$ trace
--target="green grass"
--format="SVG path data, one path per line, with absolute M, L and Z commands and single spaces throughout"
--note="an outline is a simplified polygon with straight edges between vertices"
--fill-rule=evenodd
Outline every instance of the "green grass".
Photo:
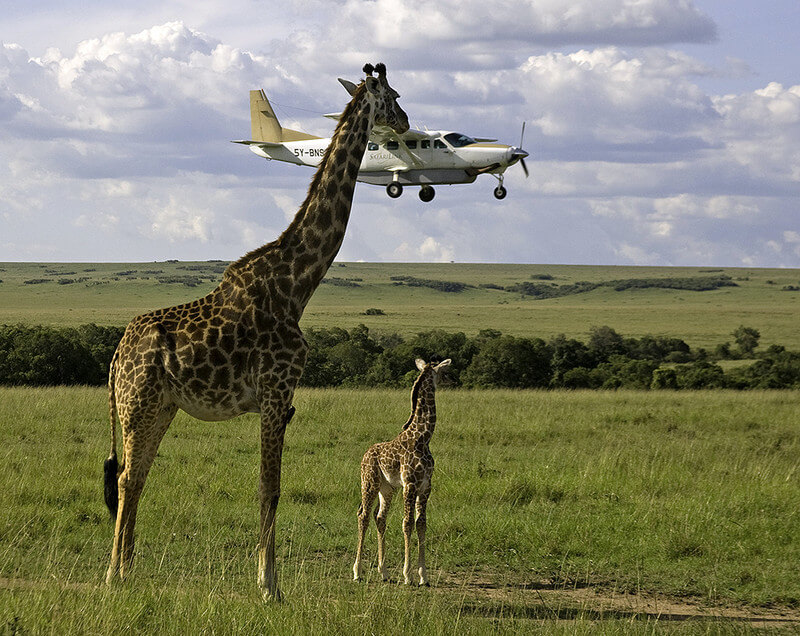
M 800 349 L 800 330 L 795 329 L 800 307 L 800 292 L 782 291 L 785 286 L 800 284 L 800 269 L 630 267 L 543 265 L 336 263 L 327 277 L 346 280 L 359 286 L 321 285 L 314 295 L 303 318 L 303 326 L 352 328 L 362 322 L 372 329 L 409 335 L 435 327 L 475 335 L 480 329 L 491 328 L 516 336 L 549 338 L 560 333 L 585 341 L 592 326 L 609 325 L 625 336 L 662 335 L 683 338 L 693 347 L 712 347 L 732 339 L 731 332 L 742 324 L 760 329 L 762 348 L 779 343 L 794 351 Z M 106 325 L 124 325 L 134 316 L 145 311 L 194 299 L 210 291 L 219 279 L 220 262 L 194 263 L 74 264 L 0 263 L 0 323 L 16 322 L 71 325 L 93 322 Z M 504 287 L 526 281 L 562 285 L 583 281 L 595 282 L 636 278 L 701 277 L 729 275 L 738 286 L 700 292 L 659 289 L 615 291 L 607 286 L 582 294 L 544 300 L 537 300 L 504 291 L 479 287 L 488 284 Z M 392 275 L 466 283 L 473 286 L 457 294 L 392 283 Z M 197 286 L 158 282 L 158 278 L 201 276 L 204 280 Z M 386 315 L 363 315 L 368 308 L 382 309 Z M 24 284 L 33 279 L 48 279 L 41 284 Z M 85 280 L 61 285 L 60 279 Z M 548 281 L 533 277 L 552 276 Z
M 779 608 L 798 619 L 800 551 L 797 396 L 794 392 L 699 393 L 439 391 L 439 424 L 431 446 L 437 463 L 429 511 L 428 562 L 433 587 L 420 589 L 380 583 L 371 568 L 366 583 L 351 583 L 360 457 L 369 444 L 395 436 L 408 412 L 407 390 L 300 390 L 296 397 L 297 413 L 286 434 L 278 542 L 280 580 L 288 602 L 280 606 L 262 605 L 256 589 L 258 422 L 252 415 L 221 423 L 202 423 L 180 414 L 168 432 L 147 484 L 139 513 L 136 569 L 127 585 L 108 589 L 102 584 L 111 546 L 111 526 L 102 502 L 101 466 L 109 446 L 105 390 L 90 388 L 2 388 L 0 398 L 0 633 L 108 633 L 122 629 L 150 633 L 467 633 L 650 633 L 662 623 L 654 612 L 613 610 L 593 599 L 622 594 L 686 599 L 712 607 Z M 402 536 L 397 501 L 387 528 L 388 563 L 395 582 L 400 578 Z M 671 626 L 682 633 L 746 632 L 748 623 L 691 621 Z M 370 565 L 375 555 L 375 537 L 371 528 L 367 554 Z M 583 600 L 558 594 L 584 590 Z

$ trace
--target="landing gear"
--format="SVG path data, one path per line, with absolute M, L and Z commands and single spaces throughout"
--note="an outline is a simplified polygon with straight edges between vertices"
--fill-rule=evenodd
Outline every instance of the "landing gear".
M 400 183 L 396 182 L 390 182 L 386 187 L 387 193 L 390 198 L 396 198 L 400 197 L 403 191 L 403 187 Z
M 503 184 L 504 177 L 502 173 L 494 175 L 498 180 L 498 186 L 494 189 L 493 193 L 496 199 L 501 200 L 505 198 L 507 194 L 507 191 Z
M 419 192 L 419 196 L 420 200 L 426 203 L 432 201 L 435 195 L 435 191 L 433 187 L 426 185 L 422 186 Z

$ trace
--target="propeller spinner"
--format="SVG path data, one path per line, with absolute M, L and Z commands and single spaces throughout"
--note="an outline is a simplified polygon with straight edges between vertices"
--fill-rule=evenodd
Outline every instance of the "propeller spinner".
M 529 171 L 524 160 L 525 157 L 529 156 L 529 153 L 528 153 L 522 149 L 526 122 L 523 121 L 521 134 L 519 146 L 514 151 L 511 158 L 518 158 L 527 179 L 529 175 Z

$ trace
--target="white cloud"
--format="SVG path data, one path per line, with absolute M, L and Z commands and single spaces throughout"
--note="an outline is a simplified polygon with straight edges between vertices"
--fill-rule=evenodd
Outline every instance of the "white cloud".
M 713 21 L 686 0 L 608 0 L 601 2 L 594 0 L 530 0 L 523 2 L 516 0 L 500 0 L 490 3 L 479 0 L 444 0 L 434 3 L 423 3 L 413 0 L 348 0 L 340 10 L 339 24 L 351 26 L 346 33 L 359 32 L 368 38 L 367 43 L 377 47 L 397 48 L 399 42 L 410 48 L 426 45 L 431 40 L 449 43 L 462 51 L 479 41 L 518 46 L 522 42 L 558 46 L 590 43 L 661 44 L 669 42 L 701 42 L 715 39 L 716 31 Z
M 338 4 L 294 0 L 261 31 L 230 17 L 239 13 L 255 23 L 269 8 L 242 0 L 233 0 L 223 9 L 213 3 L 197 3 L 194 20 L 151 22 L 146 28 L 98 31 L 72 48 L 52 49 L 33 57 L 20 45 L 0 46 L 0 157 L 10 170 L 0 174 L 0 217 L 8 258 L 37 259 L 47 255 L 69 259 L 91 258 L 232 258 L 278 235 L 303 199 L 312 171 L 259 160 L 227 140 L 249 135 L 247 90 L 262 86 L 272 98 L 285 125 L 327 135 L 333 126 L 315 113 L 290 109 L 286 104 L 325 113 L 342 107 L 347 96 L 333 79 L 339 75 L 356 79 L 364 62 L 384 60 L 413 122 L 517 142 L 522 121 L 528 121 L 525 141 L 532 177 L 525 181 L 518 166 L 507 172 L 508 199 L 499 204 L 490 195 L 495 182 L 486 175 L 473 185 L 439 189 L 433 204 L 421 205 L 413 189 L 394 202 L 379 189 L 360 185 L 341 259 L 503 261 L 693 263 L 800 265 L 795 213 L 800 190 L 800 87 L 765 81 L 761 88 L 716 97 L 700 86 L 719 71 L 680 51 L 661 48 L 669 43 L 709 41 L 716 32 L 712 21 L 687 0 L 552 0 L 494 5 L 470 0 L 420 4 L 407 0 L 345 0 Z M 169 11 L 147 0 L 138 22 Z M 28 229 L 34 222 L 48 227 L 37 234 Z

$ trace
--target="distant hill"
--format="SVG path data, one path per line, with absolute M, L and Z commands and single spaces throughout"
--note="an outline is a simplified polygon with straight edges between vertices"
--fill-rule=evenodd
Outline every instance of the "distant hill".
M 550 337 L 564 332 L 568 337 L 585 338 L 592 326 L 609 325 L 625 336 L 662 335 L 682 338 L 693 346 L 713 346 L 731 338 L 730 333 L 742 324 L 760 329 L 762 346 L 777 343 L 800 349 L 800 331 L 795 328 L 800 311 L 800 269 L 656 267 L 431 263 L 335 263 L 308 306 L 303 326 L 351 328 L 361 323 L 373 330 L 409 335 L 434 328 L 473 335 L 483 329 L 495 329 L 510 335 Z M 171 261 L 142 263 L 0 263 L 0 323 L 71 325 L 87 324 L 124 325 L 134 316 L 147 310 L 184 302 L 208 293 L 220 280 L 227 263 L 222 261 L 190 262 Z

